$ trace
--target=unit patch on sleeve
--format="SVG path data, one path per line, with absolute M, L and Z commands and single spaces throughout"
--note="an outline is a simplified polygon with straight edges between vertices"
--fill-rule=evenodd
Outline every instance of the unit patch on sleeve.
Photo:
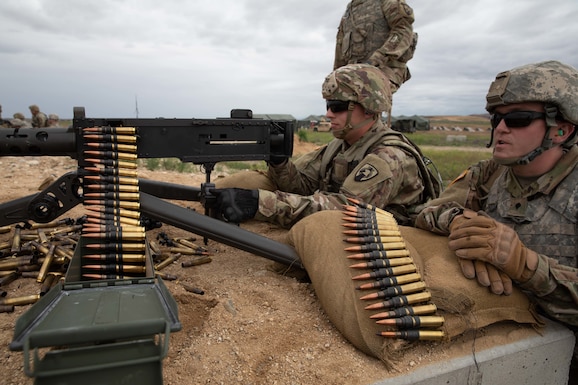
M 355 175 L 354 180 L 357 182 L 364 182 L 369 180 L 375 177 L 379 174 L 378 170 L 373 166 L 370 164 L 365 164 L 359 169 Z

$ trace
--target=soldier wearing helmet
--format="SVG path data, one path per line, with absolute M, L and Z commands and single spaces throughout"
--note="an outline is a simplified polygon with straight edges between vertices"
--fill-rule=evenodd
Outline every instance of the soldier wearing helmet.
M 289 227 L 305 216 L 321 210 L 340 209 L 351 197 L 393 212 L 403 224 L 412 220 L 413 209 L 435 194 L 425 187 L 431 185 L 424 180 L 424 171 L 420 166 L 422 160 L 420 151 L 401 134 L 386 127 L 381 120 L 381 113 L 391 106 L 391 92 L 388 78 L 379 69 L 367 64 L 353 64 L 338 68 L 326 77 L 322 87 L 322 94 L 327 103 L 327 113 L 335 139 L 317 150 L 293 160 L 282 159 L 270 163 L 266 178 L 272 188 L 246 189 L 233 188 L 217 189 L 219 211 L 225 220 L 237 222 L 253 218 L 276 223 L 284 227 Z
M 411 75 L 406 63 L 413 57 L 417 43 L 418 35 L 413 32 L 414 13 L 411 7 L 403 0 L 351 0 L 347 6 L 339 25 L 336 40 L 334 67 L 336 69 L 347 64 L 360 63 L 366 63 L 377 67 L 384 72 L 391 83 L 392 94 L 406 81 L 410 79 Z
M 555 60 L 518 67 L 498 74 L 488 90 L 486 108 L 491 115 L 493 152 L 492 159 L 478 163 L 467 170 L 450 185 L 439 198 L 431 202 L 418 216 L 416 226 L 449 236 L 449 248 L 454 250 L 465 276 L 476 280 L 496 294 L 510 294 L 513 282 L 520 286 L 547 316 L 574 327 L 578 326 L 578 238 L 577 229 L 578 207 L 578 147 L 575 143 L 576 127 L 578 123 L 578 70 Z
M 46 114 L 40 111 L 39 107 L 36 105 L 31 105 L 30 104 L 29 109 L 32 115 L 32 125 L 34 128 L 38 128 L 47 127 L 47 119 L 48 121 Z

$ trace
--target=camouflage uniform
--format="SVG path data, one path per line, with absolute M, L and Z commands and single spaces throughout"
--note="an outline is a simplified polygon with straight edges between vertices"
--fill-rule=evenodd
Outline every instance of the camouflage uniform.
M 414 13 L 412 9 L 406 4 L 405 0 L 352 0 L 347 6 L 345 13 L 341 20 L 337 34 L 334 65 L 334 70 L 346 64 L 359 63 L 367 63 L 379 67 L 387 76 L 392 84 L 392 92 L 396 91 L 411 76 L 406 64 L 413 56 L 417 43 L 417 34 L 413 32 Z
M 524 245 L 538 254 L 538 266 L 535 274 L 528 281 L 518 284 L 544 311 L 548 316 L 573 326 L 578 326 L 578 234 L 577 229 L 578 207 L 578 148 L 573 138 L 562 146 L 566 149 L 563 156 L 550 171 L 538 177 L 520 183 L 509 165 L 501 164 L 494 160 L 483 161 L 471 167 L 450 184 L 439 198 L 428 203 L 417 217 L 415 226 L 441 234 L 449 234 L 451 221 L 465 208 L 477 211 L 482 210 L 492 218 L 513 228 Z M 576 93 L 565 88 L 578 84 L 578 72 L 567 68 L 556 62 L 548 62 L 499 74 L 488 94 L 488 111 L 492 112 L 495 106 L 516 103 L 518 99 L 544 102 L 547 110 L 554 105 L 563 119 L 575 125 L 578 120 L 578 110 L 574 100 Z M 504 83 L 502 74 L 512 79 Z M 564 78 L 566 72 L 573 73 L 570 78 Z M 536 79 L 524 79 L 529 73 Z M 524 89 L 529 83 L 533 88 Z M 545 71 L 536 76 L 537 71 Z M 515 86 L 518 80 L 520 87 Z
M 418 165 L 414 157 L 400 147 L 386 144 L 383 139 L 384 134 L 395 133 L 378 120 L 360 140 L 350 146 L 341 139 L 335 139 L 327 145 L 292 162 L 288 162 L 283 166 L 269 168 L 269 177 L 279 186 L 276 192 L 259 190 L 259 210 L 255 218 L 275 222 L 288 227 L 304 217 L 318 211 L 328 209 L 341 209 L 343 204 L 348 202 L 346 197 L 355 197 L 367 203 L 398 213 L 404 217 L 413 211 L 411 209 L 424 201 L 424 186 Z
M 32 120 L 31 118 L 32 127 L 37 128 L 47 127 L 47 123 L 48 119 L 46 115 L 47 114 L 45 114 L 39 110 L 39 107 L 35 105 L 31 105 L 29 108 L 32 114 Z

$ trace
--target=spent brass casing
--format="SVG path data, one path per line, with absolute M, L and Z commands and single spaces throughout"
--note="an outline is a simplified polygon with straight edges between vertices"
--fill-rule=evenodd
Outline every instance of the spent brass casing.
M 410 315 L 425 315 L 434 314 L 437 310 L 436 304 L 431 303 L 423 305 L 402 307 L 387 311 L 375 314 L 369 317 L 372 319 L 397 318 Z
M 57 228 L 49 233 L 52 237 L 53 236 L 61 234 L 75 233 L 81 230 L 82 229 L 82 225 L 72 225 L 61 228 Z
M 0 305 L 11 305 L 15 306 L 31 304 L 37 302 L 41 295 L 37 294 L 33 294 L 35 295 L 30 295 L 18 297 L 8 298 L 4 298 L 0 299 Z
M 374 282 L 364 284 L 357 287 L 356 289 L 363 290 L 374 289 L 378 288 L 379 289 L 415 282 L 421 280 L 421 275 L 418 273 L 409 273 L 411 274 L 406 274 L 392 277 L 388 277 L 380 279 Z
M 381 309 L 396 308 L 408 305 L 412 305 L 417 303 L 428 302 L 431 298 L 431 293 L 428 291 L 424 291 L 412 294 L 396 296 L 391 298 L 387 300 L 372 304 L 365 307 L 365 310 L 374 310 Z
M 135 127 L 120 127 L 102 126 L 99 127 L 82 128 L 84 133 L 93 133 L 114 134 L 133 135 L 137 132 Z
M 19 226 L 15 226 L 14 233 L 12 238 L 11 249 L 10 251 L 13 253 L 17 253 L 20 250 L 21 246 L 21 234 L 22 228 Z
M 371 272 L 352 277 L 353 280 L 357 280 L 372 279 L 389 277 L 402 275 L 416 272 L 416 267 L 413 263 L 411 264 L 405 265 L 387 268 L 383 268 L 375 270 Z
M 133 153 L 129 153 L 109 151 L 103 151 L 87 150 L 83 152 L 86 155 L 104 159 L 110 159 L 129 160 L 133 160 L 133 161 L 137 159 L 137 154 Z
M 36 222 L 29 225 L 29 228 L 32 229 L 47 228 L 51 228 L 58 227 L 64 225 L 70 225 L 74 224 L 74 220 L 70 218 L 64 218 L 62 219 L 58 219 L 50 222 L 44 223 L 36 223 Z
M 155 265 L 154 264 L 154 269 L 158 271 L 163 269 L 171 264 L 180 258 L 182 254 L 178 253 L 172 255 L 160 262 Z
M 405 330 L 401 331 L 386 331 L 376 334 L 384 337 L 401 339 L 413 341 L 418 340 L 428 340 L 439 341 L 444 339 L 445 335 L 443 331 L 429 330 Z
M 14 311 L 14 306 L 12 305 L 1 305 L 0 308 L 0 313 L 10 313 Z
M 43 284 L 41 286 L 39 294 L 41 296 L 45 295 L 52 287 L 57 280 L 56 276 L 52 274 L 48 274 L 44 280 Z
M 42 283 L 45 279 L 47 276 L 47 274 L 54 258 L 55 249 L 55 245 L 50 245 L 48 251 L 45 255 L 44 261 L 42 262 L 37 278 L 37 282 Z
M 97 198 L 97 200 L 108 200 L 129 201 L 138 201 L 140 198 L 140 194 L 133 192 L 112 192 L 108 192 L 86 193 L 84 195 L 85 198 Z
M 201 289 L 193 287 L 189 285 L 183 283 L 182 285 L 185 290 L 192 293 L 200 295 L 204 295 L 204 291 Z
M 21 275 L 17 272 L 14 272 L 14 271 L 9 274 L 0 278 L 0 287 L 5 286 L 12 282 L 16 280 Z
M 212 260 L 212 258 L 208 256 L 200 256 L 202 257 L 198 257 L 190 259 L 181 263 L 181 266 L 184 268 L 195 266 L 207 263 L 210 263 Z
M 30 256 L 20 256 L 22 257 L 18 257 L 3 259 L 0 263 L 0 270 L 13 270 L 18 268 L 18 267 L 32 263 L 34 257 Z
M 384 258 L 392 259 L 397 258 L 409 257 L 411 255 L 407 249 L 399 249 L 397 250 L 375 250 L 370 252 L 364 253 L 355 254 L 347 256 L 348 259 L 367 260 L 374 260 Z
M 184 247 L 171 247 L 167 250 L 171 253 L 179 253 L 185 255 L 207 255 L 208 253 L 204 251 L 197 249 L 193 249 L 186 247 L 182 246 Z
M 375 269 L 406 265 L 414 263 L 412 259 L 407 257 L 402 258 L 384 259 L 380 259 L 374 260 L 370 262 L 366 262 L 350 265 L 350 268 L 365 269 Z
M 152 252 L 157 255 L 161 255 L 162 252 L 160 248 L 156 242 L 151 240 L 149 242 L 149 246 Z
M 173 281 L 178 279 L 178 277 L 176 275 L 168 273 L 163 272 L 155 271 L 155 276 L 158 277 L 162 278 L 164 280 Z
M 97 142 L 89 142 L 85 144 L 91 148 L 100 150 L 109 151 L 127 152 L 132 153 L 136 153 L 137 149 L 137 146 L 132 144 L 123 144 L 108 142 L 99 143 Z
M 377 324 L 383 325 L 394 326 L 400 329 L 413 329 L 423 327 L 438 327 L 443 326 L 445 321 L 443 316 L 403 316 L 399 318 L 394 318 L 384 319 L 376 321 Z
M 8 226 L 1 226 L 0 229 L 0 234 L 3 234 L 8 233 L 12 230 L 12 226 L 10 225 L 6 225 Z
M 364 300 L 372 300 L 382 298 L 388 298 L 406 294 L 410 294 L 422 291 L 426 289 L 426 284 L 422 281 L 418 281 L 403 285 L 392 286 L 374 293 L 369 294 L 364 296 L 359 299 Z
M 36 231 L 38 239 L 41 244 L 46 244 L 50 241 L 49 240 L 44 230 L 45 229 L 37 229 Z
M 395 250 L 402 249 L 406 249 L 405 242 L 401 242 L 383 243 L 371 243 L 355 246 L 351 246 L 344 249 L 346 251 L 364 252 L 369 251 Z
M 132 144 L 136 143 L 137 137 L 133 135 L 123 135 L 119 133 L 99 133 L 95 134 L 84 134 L 83 136 L 85 139 L 106 142 L 127 143 Z
M 124 185 L 138 185 L 138 178 L 107 175 L 88 175 L 84 176 L 84 180 L 85 179 L 98 182 L 107 184 Z
M 207 249 L 206 248 L 191 241 L 183 238 L 176 238 L 175 240 L 176 242 L 181 244 L 186 247 L 196 250 L 203 251 L 207 251 Z

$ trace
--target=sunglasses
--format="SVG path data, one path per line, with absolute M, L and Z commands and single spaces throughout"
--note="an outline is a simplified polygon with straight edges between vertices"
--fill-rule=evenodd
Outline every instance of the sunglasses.
M 542 112 L 528 111 L 516 111 L 503 114 L 496 113 L 492 114 L 490 120 L 492 128 L 496 128 L 503 119 L 505 123 L 509 128 L 520 128 L 525 127 L 531 124 L 533 120 L 545 118 L 546 114 Z
M 331 110 L 331 112 L 336 113 L 347 111 L 349 107 L 349 101 L 333 100 L 328 100 L 326 104 L 327 110 Z

